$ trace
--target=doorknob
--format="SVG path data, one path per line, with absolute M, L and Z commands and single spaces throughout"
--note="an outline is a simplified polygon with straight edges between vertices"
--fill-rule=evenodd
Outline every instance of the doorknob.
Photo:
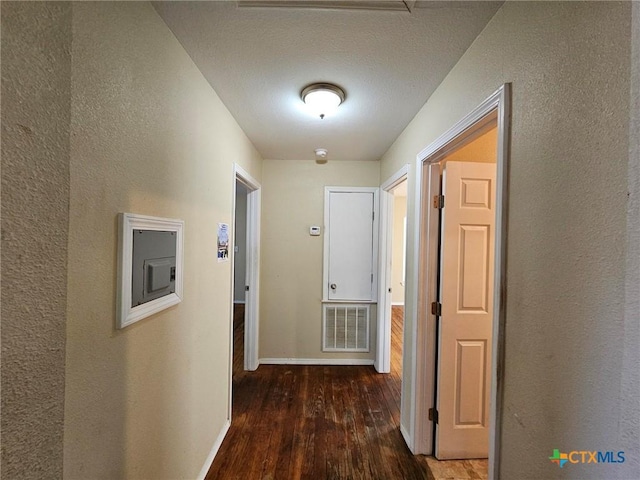
M 335 283 L 331 283 L 333 284 L 330 284 L 330 288 L 333 290 L 336 290 L 337 286 Z

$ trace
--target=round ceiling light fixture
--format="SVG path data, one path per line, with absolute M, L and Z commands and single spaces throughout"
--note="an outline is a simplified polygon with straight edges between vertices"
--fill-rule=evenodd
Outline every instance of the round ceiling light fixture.
M 301 93 L 301 99 L 313 113 L 323 119 L 326 115 L 330 115 L 335 112 L 338 107 L 346 98 L 345 93 L 341 88 L 335 85 L 327 83 L 316 83 L 308 86 L 303 89 Z

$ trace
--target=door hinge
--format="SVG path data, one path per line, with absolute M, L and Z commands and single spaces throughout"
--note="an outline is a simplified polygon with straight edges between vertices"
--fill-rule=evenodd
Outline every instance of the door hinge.
M 440 316 L 442 315 L 442 304 L 439 302 L 432 302 L 431 305 L 431 312 L 433 315 Z
M 249 291 L 249 289 L 250 289 L 248 285 L 245 286 L 245 291 Z
M 444 195 L 435 195 L 433 198 L 433 207 L 439 209 L 440 209 L 444 208 Z
M 372 211 L 372 221 L 375 221 L 375 211 Z
M 372 284 L 374 280 L 374 276 L 372 272 L 370 278 L 371 278 L 371 282 Z
M 434 422 L 434 423 L 438 424 L 438 411 L 434 408 L 429 408 L 428 413 L 428 418 L 429 420 Z

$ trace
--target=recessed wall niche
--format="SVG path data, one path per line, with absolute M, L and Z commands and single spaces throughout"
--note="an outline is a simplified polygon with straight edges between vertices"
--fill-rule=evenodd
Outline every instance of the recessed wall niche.
M 183 221 L 121 212 L 119 216 L 118 285 L 117 312 L 116 325 L 120 329 L 181 302 L 183 293 Z

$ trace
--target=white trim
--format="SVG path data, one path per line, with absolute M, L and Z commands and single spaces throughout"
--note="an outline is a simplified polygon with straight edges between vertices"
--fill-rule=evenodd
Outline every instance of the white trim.
M 234 173 L 235 179 L 239 181 L 250 191 L 252 191 L 260 188 L 260 183 L 245 170 L 241 166 L 234 162 Z
M 238 164 L 234 164 L 234 195 L 233 222 L 235 226 L 235 216 L 236 180 L 241 183 L 248 189 L 247 200 L 246 263 L 246 271 L 245 280 L 250 289 L 245 293 L 245 304 L 244 369 L 252 371 L 258 368 L 259 315 L 260 273 L 260 226 L 261 204 L 261 184 L 256 180 Z M 235 251 L 233 264 L 235 269 Z M 235 227 L 232 234 L 235 238 Z M 233 311 L 231 315 L 233 320 Z M 234 274 L 232 267 L 232 275 Z
M 426 162 L 431 163 L 440 159 L 432 157 L 441 157 L 457 147 L 457 141 L 454 145 L 454 140 L 483 119 L 498 109 L 501 99 L 502 92 L 508 84 L 505 84 L 482 103 L 472 112 L 458 122 L 450 129 L 444 133 L 428 146 L 423 149 L 417 156 L 417 167 Z
M 260 246 L 261 190 L 258 183 L 255 190 L 249 192 L 247 200 L 247 235 L 246 280 L 251 289 L 245 293 L 245 357 L 244 361 L 246 369 L 252 371 L 258 368 L 259 330 L 260 262 Z
M 404 306 L 404 302 L 391 302 L 391 306 Z
M 204 480 L 206 476 L 212 465 L 216 455 L 221 446 L 224 439 L 230 427 L 230 422 L 228 419 L 223 426 L 214 443 L 210 451 L 200 472 L 196 478 L 199 480 Z
M 411 437 L 403 424 L 400 424 L 400 432 L 406 443 L 411 452 L 413 452 L 414 448 L 413 443 L 413 438 Z
M 331 366 L 367 366 L 375 364 L 373 359 L 323 359 L 301 358 L 260 358 L 260 364 L 289 365 L 308 365 Z
M 379 187 L 349 187 L 325 186 L 324 203 L 323 269 L 323 273 L 322 302 L 338 303 L 342 302 L 357 303 L 376 303 L 378 295 L 378 261 L 377 263 L 379 244 Z M 363 299 L 334 300 L 329 298 L 329 255 L 330 221 L 329 202 L 330 194 L 335 192 L 350 193 L 373 193 L 373 208 L 374 216 L 372 229 L 373 235 L 372 267 L 373 278 L 371 294 L 371 298 Z
M 245 305 L 245 301 L 243 300 L 234 300 L 234 305 Z
M 380 189 L 388 192 L 394 189 L 408 178 L 410 168 L 410 164 L 405 164 L 397 171 L 389 177 L 386 181 L 381 184 Z
M 181 302 L 183 297 L 183 261 L 184 239 L 184 221 L 122 212 L 119 216 L 119 225 L 117 293 L 116 324 L 118 329 L 124 328 L 136 322 Z M 133 230 L 169 231 L 176 232 L 176 266 L 175 292 L 134 307 L 131 306 L 132 294 Z
M 413 324 L 415 363 L 423 368 L 414 367 L 413 374 L 413 382 L 416 398 L 424 400 L 411 409 L 414 438 L 414 453 L 433 453 L 433 424 L 418 420 L 427 418 L 428 407 L 433 406 L 434 390 L 429 390 L 429 385 L 435 385 L 435 369 L 434 354 L 437 341 L 434 333 L 436 329 L 436 318 L 430 314 L 428 306 L 437 299 L 435 289 L 429 286 L 435 286 L 437 281 L 439 233 L 438 229 L 439 215 L 434 209 L 430 208 L 430 199 L 435 192 L 439 193 L 440 183 L 440 165 L 436 163 L 420 165 L 419 179 L 423 169 L 427 170 L 426 185 L 421 187 L 419 191 L 425 193 L 417 196 L 416 207 L 426 213 L 425 232 L 426 238 L 424 243 L 420 242 L 417 249 L 418 265 L 426 265 L 426 271 L 423 276 L 426 286 L 418 285 L 417 295 L 416 320 Z M 418 224 L 417 232 L 422 231 L 422 226 Z M 419 267 L 416 272 L 420 274 Z M 427 363 L 432 368 L 427 368 Z
M 375 367 L 379 373 L 390 373 L 391 341 L 391 295 L 388 290 L 391 286 L 392 281 L 391 277 L 392 241 L 391 242 L 393 215 L 393 204 L 391 191 L 401 183 L 408 180 L 410 165 L 405 164 L 380 185 L 380 189 L 379 254 L 378 272 L 379 276 L 377 322 L 377 343 Z
M 506 270 L 508 227 L 508 176 L 510 145 L 511 111 L 511 85 L 506 83 L 498 93 L 498 135 L 496 204 L 497 208 L 496 221 L 495 275 L 494 282 L 494 314 L 493 329 L 492 378 L 490 404 L 494 406 L 490 414 L 489 463 L 489 478 L 499 480 L 499 466 L 501 451 L 500 435 L 502 418 L 498 415 L 502 414 L 504 362 L 504 339 L 506 319 L 507 285 L 507 268 Z
M 433 177 L 424 182 L 423 167 L 437 162 L 450 151 L 459 146 L 459 141 L 470 136 L 489 121 L 497 121 L 498 130 L 495 263 L 492 373 L 490 408 L 489 477 L 497 479 L 500 450 L 500 414 L 501 410 L 504 343 L 504 322 L 506 311 L 506 281 L 507 191 L 507 169 L 510 122 L 510 84 L 504 84 L 480 105 L 418 154 L 416 160 L 416 171 L 414 217 L 414 251 L 421 255 L 419 266 L 424 264 L 432 252 L 432 245 L 421 243 L 421 232 L 427 228 L 422 221 L 422 212 L 433 192 Z M 413 361 L 413 395 L 410 401 L 410 426 L 413 430 L 413 436 L 408 443 L 413 453 L 431 454 L 432 447 L 429 432 L 433 431 L 433 423 L 427 420 L 426 410 L 432 405 L 435 387 L 433 349 L 426 356 L 432 360 L 426 363 L 423 353 L 434 343 L 429 325 L 419 320 L 421 311 L 425 310 L 428 301 L 418 303 L 418 320 L 415 324 L 413 352 L 409 356 Z M 420 283 L 421 268 L 417 268 L 411 281 L 415 299 L 419 299 L 419 292 L 432 289 L 427 275 Z M 424 379 L 423 385 L 418 385 L 420 379 Z M 434 173 L 430 169 L 429 177 Z

